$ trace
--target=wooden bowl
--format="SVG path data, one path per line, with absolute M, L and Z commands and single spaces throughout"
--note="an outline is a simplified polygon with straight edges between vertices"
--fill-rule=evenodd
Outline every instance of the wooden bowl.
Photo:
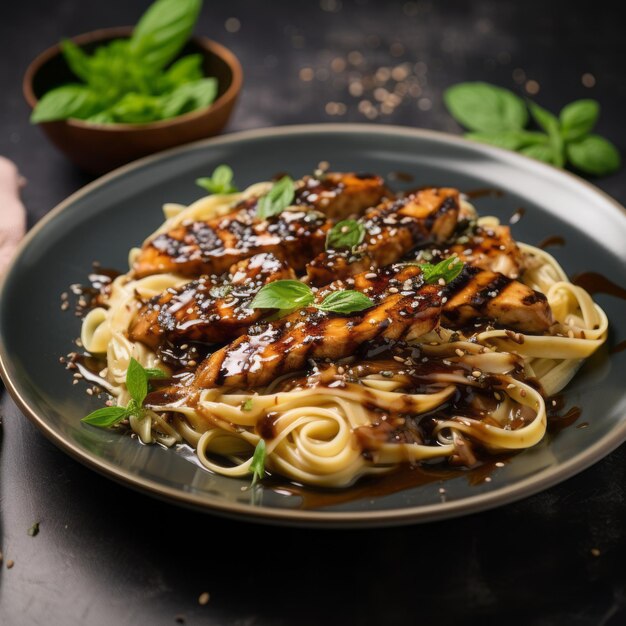
M 192 112 L 167 120 L 142 124 L 94 124 L 75 119 L 38 124 L 56 147 L 83 170 L 96 174 L 101 174 L 143 156 L 179 145 L 218 134 L 224 127 L 229 119 L 242 86 L 243 74 L 240 63 L 234 54 L 222 45 L 205 38 L 195 37 L 188 42 L 180 54 L 202 53 L 204 58 L 203 70 L 206 76 L 216 77 L 218 81 L 218 96 L 210 107 Z M 34 108 L 39 98 L 52 88 L 70 82 L 78 82 L 66 63 L 59 44 L 46 50 L 34 59 L 27 69 L 23 81 L 23 93 L 29 105 Z M 129 37 L 133 27 L 119 27 L 99 30 L 73 37 L 73 41 L 90 54 L 97 46 L 115 39 Z

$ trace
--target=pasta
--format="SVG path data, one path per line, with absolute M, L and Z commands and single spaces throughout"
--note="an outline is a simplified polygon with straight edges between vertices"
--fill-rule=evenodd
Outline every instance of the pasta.
M 200 387 L 191 382 L 196 371 L 191 367 L 178 374 L 177 385 L 188 392 L 173 394 L 165 402 L 158 393 L 147 395 L 145 415 L 129 417 L 129 427 L 145 443 L 158 443 L 168 447 L 186 443 L 194 448 L 203 467 L 231 478 L 250 475 L 253 452 L 262 438 L 266 443 L 266 468 L 299 483 L 324 487 L 346 487 L 362 476 L 392 471 L 400 464 L 444 460 L 471 467 L 478 453 L 492 454 L 529 448 L 543 439 L 547 425 L 546 399 L 565 387 L 585 360 L 607 339 L 608 319 L 586 291 L 570 282 L 555 258 L 541 249 L 519 243 L 520 282 L 545 296 L 553 317 L 549 329 L 540 333 L 514 330 L 480 319 L 470 327 L 452 328 L 443 317 L 430 331 L 412 336 L 410 332 L 397 341 L 380 344 L 368 354 L 369 344 L 339 359 L 315 359 L 304 367 L 274 376 L 269 383 L 251 388 L 223 385 Z M 175 373 L 155 347 L 132 338 L 129 331 L 142 305 L 169 290 L 175 294 L 193 279 L 187 274 L 167 271 L 140 276 L 132 270 L 142 249 L 133 249 L 129 255 L 130 271 L 115 278 L 99 303 L 83 319 L 81 339 L 86 351 L 106 361 L 100 374 L 105 388 L 119 406 L 127 406 L 131 398 L 125 383 L 131 357 L 147 368 L 158 368 Z M 241 193 L 207 196 L 189 206 L 165 205 L 166 222 L 145 241 L 188 224 L 229 215 L 236 206 L 269 193 L 272 183 L 258 183 Z M 461 212 L 474 219 L 473 227 L 488 229 L 501 226 L 495 217 L 476 217 L 472 206 L 463 200 Z

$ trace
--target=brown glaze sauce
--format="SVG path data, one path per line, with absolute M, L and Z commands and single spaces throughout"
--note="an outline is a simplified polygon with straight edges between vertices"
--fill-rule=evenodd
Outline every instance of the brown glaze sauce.
M 408 183 L 414 181 L 414 176 L 410 173 L 399 171 L 394 171 L 389 173 L 388 178 L 393 181 L 403 182 Z
M 544 239 L 535 246 L 541 249 L 545 249 L 551 246 L 563 246 L 566 244 L 566 240 L 562 236 L 554 235 L 555 236 L 550 236 Z
M 470 199 L 477 199 L 485 197 L 501 197 L 505 196 L 504 191 L 496 188 L 478 188 L 471 190 L 463 192 Z
M 613 282 L 608 278 L 602 274 L 595 272 L 584 272 L 573 276 L 572 282 L 586 290 L 590 295 L 601 294 L 606 294 L 621 299 L 626 300 L 626 288 L 623 287 Z
M 405 464 L 384 475 L 375 477 L 364 477 L 352 486 L 342 489 L 328 489 L 307 487 L 295 484 L 277 476 L 266 477 L 263 482 L 264 488 L 281 494 L 300 498 L 299 509 L 308 510 L 330 507 L 350 502 L 383 497 L 406 490 L 435 483 L 440 483 L 457 478 L 464 477 L 472 487 L 490 481 L 492 473 L 507 463 L 514 454 L 507 456 L 493 457 L 488 461 L 470 469 L 452 468 L 446 464 L 418 465 Z M 445 501 L 445 488 L 441 487 L 439 491 L 438 501 Z
M 625 340 L 621 342 L 612 347 L 609 351 L 609 354 L 614 354 L 619 353 L 625 350 L 626 350 L 626 340 Z

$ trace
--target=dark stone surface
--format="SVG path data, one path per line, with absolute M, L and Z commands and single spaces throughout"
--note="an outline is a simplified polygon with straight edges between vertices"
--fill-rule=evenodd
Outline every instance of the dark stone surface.
M 58 624 L 186 624 L 395 624 L 416 623 L 599 624 L 615 626 L 626 622 L 626 498 L 626 451 L 623 447 L 581 474 L 546 492 L 500 509 L 455 520 L 389 530 L 333 531 L 282 529 L 235 522 L 183 510 L 132 492 L 82 467 L 45 440 L 3 392 L 0 470 L 0 545 L 5 559 L 0 574 L 0 623 L 9 625 Z M 371 123 L 390 123 L 459 131 L 440 103 L 443 88 L 461 80 L 485 80 L 522 91 L 513 76 L 539 82 L 537 101 L 553 111 L 581 96 L 598 98 L 603 108 L 598 130 L 626 150 L 626 127 L 621 116 L 626 93 L 623 75 L 626 47 L 621 24 L 609 2 L 434 2 L 247 2 L 207 3 L 197 30 L 231 47 L 240 58 L 246 75 L 243 97 L 228 130 L 323 121 L 367 121 L 348 92 L 345 76 L 330 69 L 330 60 L 361 50 L 368 72 L 407 61 L 420 63 L 421 105 L 413 97 Z M 63 37 L 106 26 L 134 23 L 147 3 L 135 0 L 92 2 L 31 0 L 0 5 L 0 129 L 0 153 L 14 159 L 29 182 L 23 193 L 31 224 L 88 180 L 48 144 L 38 128 L 30 126 L 19 84 L 27 63 L 41 50 Z M 622 172 L 594 182 L 622 203 L 626 202 L 626 181 Z M 343 115 L 328 115 L 324 108 L 329 101 L 347 104 Z M 241 20 L 238 32 L 226 32 L 225 21 L 233 16 Z M 299 71 L 310 67 L 318 72 L 314 81 L 301 81 Z M 598 81 L 593 88 L 583 87 L 580 76 L 588 72 Z M 207 606 L 198 605 L 198 596 L 207 590 L 211 597 Z M 26 533 L 35 520 L 41 523 L 35 538 Z

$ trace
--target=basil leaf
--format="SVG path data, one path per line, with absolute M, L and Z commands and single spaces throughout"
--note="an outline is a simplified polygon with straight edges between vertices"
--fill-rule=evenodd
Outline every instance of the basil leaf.
M 54 89 L 46 93 L 38 102 L 30 118 L 31 123 L 41 123 L 72 118 L 83 119 L 87 118 L 98 112 L 101 107 L 99 96 L 87 86 L 78 84 L 69 84 Z
M 422 271 L 424 281 L 428 284 L 433 284 L 439 282 L 442 278 L 446 284 L 455 279 L 462 271 L 464 264 L 458 257 L 454 256 L 443 260 L 436 264 L 425 263 L 419 265 Z
M 577 168 L 589 174 L 600 176 L 614 172 L 619 169 L 621 161 L 619 150 L 612 143 L 600 136 L 596 135 L 590 135 L 580 140 L 568 143 L 566 148 L 569 161 Z
M 90 62 L 90 57 L 82 51 L 83 50 L 72 41 L 68 39 L 62 40 L 60 45 L 62 53 L 69 67 L 76 77 L 81 79 L 86 82 L 89 82 L 91 73 Z
M 138 408 L 141 408 L 148 391 L 148 377 L 145 370 L 138 361 L 131 357 L 126 376 L 126 387 L 132 399 L 136 404 Z
M 165 67 L 180 51 L 191 35 L 202 6 L 202 0 L 156 0 L 141 17 L 134 30 L 131 38 L 130 47 L 133 56 L 140 59 L 147 68 L 159 70 Z
M 147 123 L 160 119 L 162 115 L 162 104 L 160 98 L 142 93 L 127 93 L 114 105 L 106 111 L 116 123 L 128 123 L 132 124 Z
M 567 141 L 580 139 L 589 133 L 593 128 L 598 120 L 600 107 L 597 101 L 590 99 L 586 99 L 573 102 L 567 105 L 561 110 L 560 115 L 561 130 L 563 138 Z
M 314 301 L 314 294 L 309 286 L 297 280 L 279 280 L 268 284 L 261 288 L 249 306 L 252 309 L 258 308 L 281 309 L 289 310 L 299 307 L 307 307 Z
M 543 133 L 532 131 L 516 130 L 504 131 L 496 133 L 466 133 L 465 137 L 469 139 L 511 150 L 516 150 L 529 145 L 546 142 L 548 137 Z
M 144 371 L 148 379 L 159 378 L 167 378 L 170 376 L 166 372 L 158 368 L 144 368 Z
M 102 111 L 91 116 L 85 119 L 85 121 L 90 123 L 97 124 L 110 124 L 115 123 L 115 120 L 111 114 L 107 111 Z
M 196 184 L 214 194 L 229 194 L 239 191 L 232 183 L 234 174 L 232 169 L 227 165 L 222 164 L 216 167 L 211 176 L 196 179 Z
M 520 153 L 549 164 L 556 165 L 553 148 L 549 143 L 544 144 L 539 144 L 530 146 L 520 149 Z
M 128 411 L 125 407 L 104 407 L 93 412 L 81 419 L 81 421 L 92 425 L 104 428 L 109 427 L 119 422 L 129 415 Z
M 360 244 L 364 239 L 366 234 L 366 230 L 363 224 L 352 219 L 343 220 L 334 225 L 327 233 L 325 248 L 338 250 L 346 248 L 350 249 Z
M 342 313 L 346 314 L 361 311 L 371 307 L 375 304 L 369 297 L 360 292 L 352 290 L 332 291 L 319 305 L 315 305 L 317 309 L 327 312 Z
M 257 479 L 262 479 L 265 475 L 266 444 L 264 439 L 260 439 L 255 449 L 250 467 L 250 470 L 253 475 L 252 486 L 256 483 Z
M 276 182 L 267 194 L 259 199 L 257 206 L 257 214 L 259 218 L 263 219 L 280 214 L 286 208 L 290 206 L 295 196 L 295 186 L 290 176 L 285 176 Z
M 448 88 L 444 93 L 444 103 L 454 118 L 461 124 L 471 130 L 485 132 L 494 132 L 523 129 L 527 122 L 528 116 L 524 101 L 512 92 L 483 82 L 468 82 L 458 84 Z
M 203 78 L 203 70 L 202 68 L 203 58 L 201 54 L 191 54 L 183 57 L 174 62 L 165 73 L 165 77 L 170 86 L 176 87 L 186 83 L 199 80 Z
M 250 397 L 249 399 L 245 400 L 241 407 L 242 412 L 243 411 L 251 411 L 253 407 L 253 401 Z
M 203 78 L 203 79 L 183 84 L 163 96 L 162 111 L 161 115 L 162 119 L 167 119 L 173 117 L 195 110 L 207 107 L 214 102 L 218 88 L 216 78 Z
M 553 164 L 559 167 L 563 167 L 565 163 L 564 146 L 559 121 L 556 116 L 536 103 L 529 101 L 528 103 L 531 114 L 536 123 L 547 132 L 550 145 L 552 149 L 552 160 Z

